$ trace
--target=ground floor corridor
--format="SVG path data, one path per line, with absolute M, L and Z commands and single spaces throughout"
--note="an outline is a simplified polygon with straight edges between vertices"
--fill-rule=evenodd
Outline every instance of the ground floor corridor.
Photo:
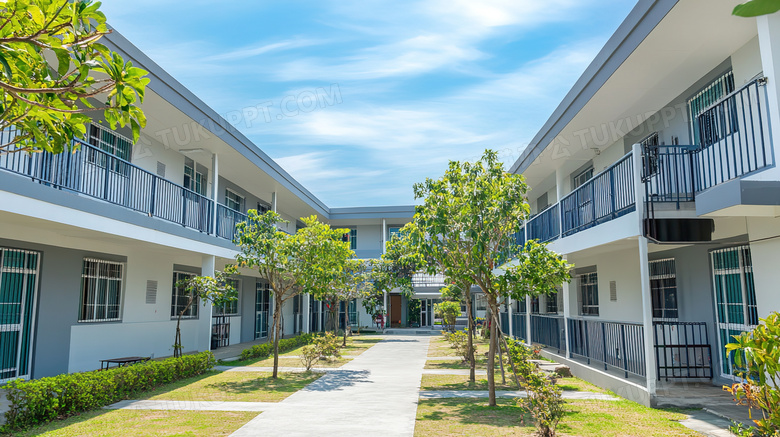
M 409 436 L 413 434 L 421 379 L 428 349 L 429 336 L 393 336 L 385 339 L 340 368 L 329 372 L 321 378 L 264 412 L 235 432 L 232 436 L 258 436 L 365 435 L 368 430 L 373 430 L 372 434 L 386 436 Z

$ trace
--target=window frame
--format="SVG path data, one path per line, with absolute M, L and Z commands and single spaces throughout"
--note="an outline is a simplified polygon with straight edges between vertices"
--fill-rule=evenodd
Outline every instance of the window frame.
M 676 265 L 674 257 L 649 261 L 651 301 L 654 321 L 677 321 L 679 318 L 679 309 L 678 288 L 676 280 Z M 674 306 L 668 306 L 670 296 L 673 297 Z M 673 280 L 673 286 L 670 284 Z
M 357 229 L 355 228 L 351 228 L 347 234 L 346 232 L 343 236 L 342 241 L 347 242 L 350 244 L 350 249 L 353 250 L 357 250 Z
M 184 167 L 183 186 L 188 189 L 202 196 L 206 196 L 206 191 L 208 188 L 208 182 L 205 174 L 197 170 L 197 163 L 193 160 L 189 158 L 185 159 Z
M 229 188 L 225 188 L 225 206 L 233 210 L 243 213 L 244 212 L 245 200 L 247 199 Z
M 214 314 L 212 315 L 217 316 L 234 317 L 240 315 L 240 301 L 241 279 L 230 278 L 225 281 L 228 283 L 232 283 L 234 289 L 238 291 L 236 300 L 234 300 L 221 306 L 213 306 Z M 235 312 L 226 313 L 224 312 L 227 305 L 235 306 Z
M 577 276 L 577 280 L 579 307 L 579 316 L 585 316 L 598 317 L 600 313 L 599 306 L 598 275 L 596 271 L 578 274 Z
M 181 276 L 194 277 L 198 275 L 195 273 L 177 270 L 173 270 L 172 294 L 171 307 L 171 318 L 174 319 L 178 318 L 179 311 L 178 310 L 179 306 L 178 299 L 186 295 L 179 295 L 179 288 L 175 284 L 184 278 Z M 190 307 L 187 314 L 182 315 L 182 319 L 199 319 L 199 300 L 196 298 Z
M 125 272 L 126 266 L 124 262 L 120 262 L 88 257 L 83 259 L 81 278 L 78 323 L 90 323 L 121 322 L 123 314 L 123 301 L 125 293 Z M 116 298 L 116 317 L 106 317 L 98 318 L 96 309 L 98 304 L 89 304 L 86 302 L 87 286 L 85 279 L 91 279 L 95 280 L 95 287 L 91 288 L 94 293 L 94 299 L 97 300 L 99 292 L 104 294 L 104 316 L 108 316 L 109 300 L 109 292 L 108 281 L 112 280 L 119 283 L 115 291 L 118 295 Z M 102 265 L 117 267 L 119 271 L 119 278 L 113 277 L 102 277 L 101 270 Z M 87 263 L 96 263 L 96 274 L 92 275 L 86 273 Z M 96 288 L 99 284 L 101 280 L 107 281 L 105 290 L 100 291 Z M 92 315 L 87 317 L 86 305 L 93 305 Z

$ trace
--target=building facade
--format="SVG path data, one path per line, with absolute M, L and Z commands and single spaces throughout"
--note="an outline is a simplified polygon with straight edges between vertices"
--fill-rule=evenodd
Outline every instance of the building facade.
M 780 140 L 780 14 L 748 19 L 730 15 L 737 1 L 657 1 L 640 1 L 603 48 L 511 169 L 525 176 L 530 188 L 528 198 L 533 214 L 518 236 L 518 244 L 533 238 L 545 242 L 575 265 L 572 282 L 562 285 L 558 295 L 511 304 L 503 318 L 517 337 L 547 346 L 546 352 L 577 368 L 583 376 L 650 405 L 661 386 L 668 382 L 702 381 L 718 385 L 735 379 L 734 362 L 724 349 L 732 335 L 749 330 L 771 312 L 780 310 L 780 298 L 775 285 L 780 279 L 775 263 L 780 249 L 780 175 L 775 161 Z
M 191 275 L 208 275 L 230 263 L 238 252 L 232 241 L 236 223 L 244 220 L 248 209 L 274 210 L 289 222 L 281 229 L 292 234 L 301 226 L 300 217 L 315 215 L 331 225 L 351 229 L 346 237 L 359 258 L 379 258 L 390 232 L 411 220 L 414 206 L 329 208 L 296 181 L 262 151 L 117 32 L 106 37 L 108 47 L 149 72 L 150 82 L 143 106 L 148 122 L 135 145 L 128 130 L 111 131 L 101 119 L 95 119 L 76 152 L 58 155 L 13 153 L 0 156 L 0 383 L 15 378 L 33 378 L 100 368 L 100 359 L 129 356 L 172 356 L 176 318 L 187 302 L 174 283 Z M 267 281 L 247 269 L 236 279 L 239 301 L 222 308 L 194 304 L 185 314 L 182 323 L 182 351 L 203 351 L 216 347 L 268 338 L 272 307 Z M 315 329 L 320 303 L 303 295 L 283 308 L 284 336 Z M 373 327 L 373 319 L 356 303 L 350 308 L 352 324 Z

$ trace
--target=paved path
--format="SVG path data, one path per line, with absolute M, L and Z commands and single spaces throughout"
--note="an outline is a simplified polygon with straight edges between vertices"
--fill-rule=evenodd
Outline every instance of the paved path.
M 220 401 L 182 401 L 160 400 L 124 400 L 103 408 L 106 409 L 154 410 L 180 410 L 203 411 L 237 411 L 260 412 L 265 411 L 279 404 L 268 402 L 242 402 Z
M 356 435 L 412 436 L 414 429 L 421 377 L 426 358 L 429 338 L 424 336 L 393 336 L 378 343 L 352 361 L 326 375 L 264 412 L 235 432 L 232 436 L 299 436 Z
M 489 391 L 473 390 L 430 390 L 428 391 L 420 391 L 419 395 L 421 399 L 463 398 L 489 398 Z M 562 396 L 564 399 L 575 400 L 600 400 L 615 401 L 620 399 L 616 397 L 601 393 L 582 391 L 563 391 Z M 496 390 L 496 396 L 503 398 L 512 398 L 527 397 L 526 391 L 504 391 Z

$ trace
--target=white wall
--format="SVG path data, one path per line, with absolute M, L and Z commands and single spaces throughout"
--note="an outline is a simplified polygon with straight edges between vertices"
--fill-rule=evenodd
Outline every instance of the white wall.
M 760 318 L 767 317 L 770 313 L 780 311 L 780 293 L 778 284 L 780 284 L 780 270 L 778 266 L 778 254 L 780 254 L 780 239 L 776 238 L 780 229 L 780 218 L 748 218 L 749 237 L 752 242 L 750 244 L 752 257 L 758 312 Z M 756 241 L 766 238 L 766 240 Z
M 762 67 L 758 36 L 757 36 L 733 53 L 731 57 L 735 86 L 737 89 L 746 84 L 753 78 L 762 71 Z
M 577 255 L 569 257 L 570 262 L 574 263 L 578 269 L 595 265 L 597 269 L 599 296 L 599 320 L 612 321 L 642 322 L 642 310 L 638 248 L 632 249 L 620 250 L 598 255 L 588 256 Z M 579 284 L 575 278 L 570 285 L 570 303 L 572 307 L 572 314 L 579 314 L 578 302 Z M 616 281 L 617 289 L 617 301 L 610 301 L 610 281 Z

